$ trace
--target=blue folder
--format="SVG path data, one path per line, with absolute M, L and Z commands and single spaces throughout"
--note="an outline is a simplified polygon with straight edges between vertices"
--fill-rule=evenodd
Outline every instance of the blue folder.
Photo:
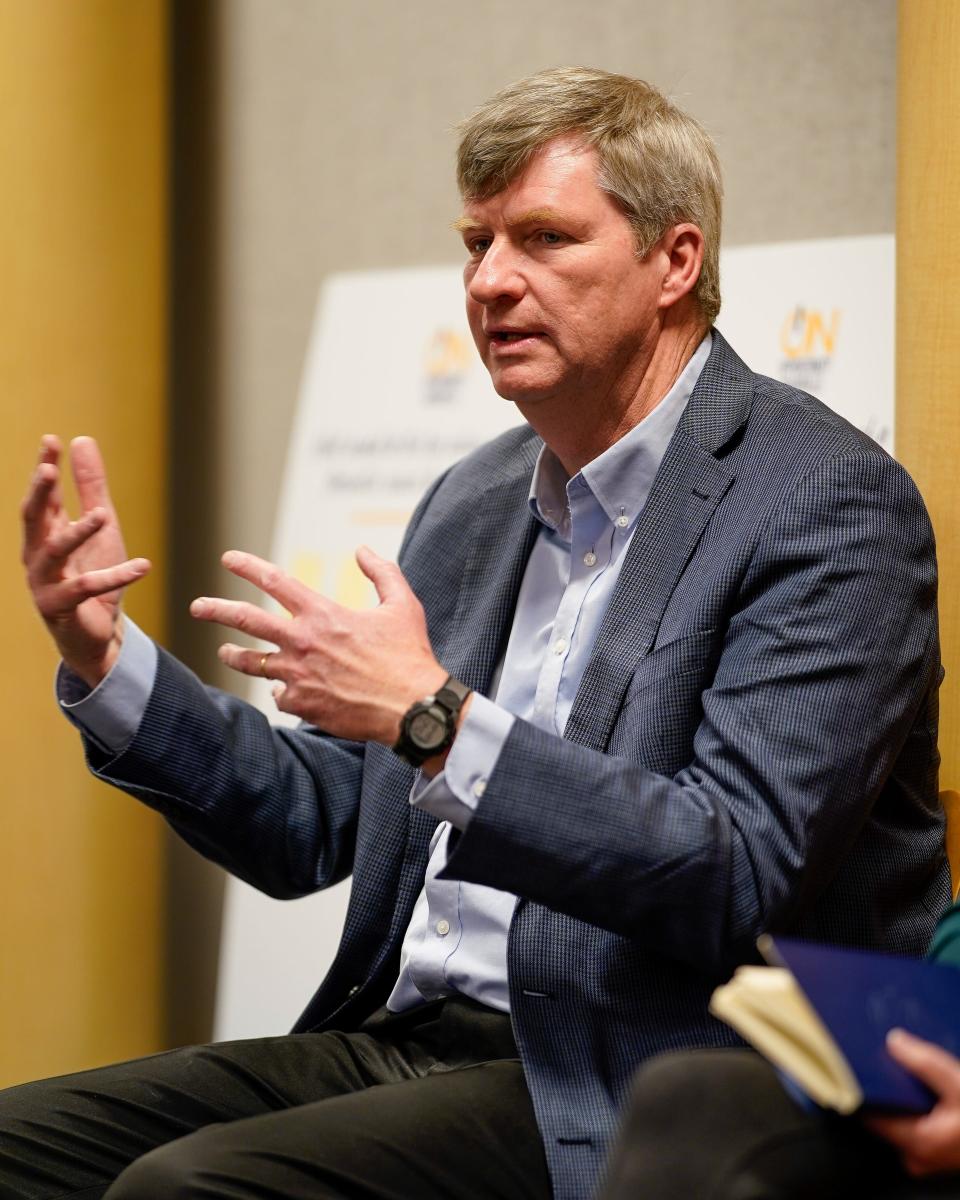
M 886 1033 L 896 1026 L 941 1046 L 960 1058 L 960 968 L 931 961 L 829 946 L 779 937 L 761 938 L 760 949 L 769 963 L 787 967 L 839 1046 L 862 1089 L 865 1107 L 919 1113 L 929 1111 L 936 1099 L 931 1091 L 892 1059 L 885 1048 Z

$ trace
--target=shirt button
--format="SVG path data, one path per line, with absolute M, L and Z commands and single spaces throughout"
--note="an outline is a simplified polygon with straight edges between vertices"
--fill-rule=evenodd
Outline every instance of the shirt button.
M 479 778 L 473 783 L 472 792 L 475 797 L 479 798 L 483 796 L 488 782 L 483 778 Z
M 591 551 L 590 551 L 583 555 L 583 563 L 588 567 L 593 567 L 597 561 L 597 556 Z
M 626 528 L 629 523 L 629 518 L 622 514 L 616 518 L 616 525 L 621 528 Z
M 568 644 L 565 638 L 562 637 L 557 639 L 553 645 L 553 652 L 557 655 L 562 654 L 566 649 Z
M 440 919 L 436 924 L 435 928 L 437 933 L 440 937 L 444 937 L 449 933 L 450 925 L 448 921 L 444 919 Z

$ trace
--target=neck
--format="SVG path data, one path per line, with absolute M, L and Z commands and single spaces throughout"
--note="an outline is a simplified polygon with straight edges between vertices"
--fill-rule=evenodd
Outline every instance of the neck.
M 518 403 L 518 407 L 527 421 L 554 453 L 571 476 L 610 447 L 646 417 L 670 391 L 705 335 L 707 327 L 702 320 L 675 322 L 665 319 L 649 352 L 640 355 L 627 377 L 618 379 L 615 385 L 586 388 L 564 402 L 539 402 L 528 406 Z

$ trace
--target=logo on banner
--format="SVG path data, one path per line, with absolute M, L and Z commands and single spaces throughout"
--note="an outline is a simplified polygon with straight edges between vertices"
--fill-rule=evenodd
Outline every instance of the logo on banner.
M 447 404 L 456 399 L 473 361 L 473 344 L 464 335 L 452 329 L 442 327 L 435 330 L 428 343 L 424 361 L 425 373 L 424 397 L 428 404 Z
M 835 355 L 841 319 L 841 311 L 835 308 L 829 312 L 797 305 L 784 319 L 780 333 L 780 349 L 783 356 L 780 366 L 780 376 L 786 383 L 816 394 L 823 390 L 826 376 Z

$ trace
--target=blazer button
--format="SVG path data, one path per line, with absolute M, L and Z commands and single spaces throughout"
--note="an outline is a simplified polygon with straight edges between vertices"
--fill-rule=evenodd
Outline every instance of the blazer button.
M 360 990 L 360 985 L 353 985 L 348 992 L 348 998 L 351 998 L 357 994 Z

